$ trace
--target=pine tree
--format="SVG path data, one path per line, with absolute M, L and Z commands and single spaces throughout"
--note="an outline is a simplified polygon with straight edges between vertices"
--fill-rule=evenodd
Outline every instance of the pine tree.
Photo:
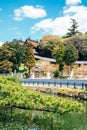
M 75 19 L 72 19 L 71 17 L 72 22 L 71 20 L 72 25 L 71 26 L 68 30 L 67 35 L 66 33 L 66 37 L 70 37 L 80 32 L 77 30 L 78 26 L 78 24 Z

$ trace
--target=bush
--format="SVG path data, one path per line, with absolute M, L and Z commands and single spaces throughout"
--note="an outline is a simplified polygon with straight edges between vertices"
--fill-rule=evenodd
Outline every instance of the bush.
M 60 71 L 56 70 L 53 72 L 54 76 L 53 74 L 54 78 L 58 78 L 59 74 L 59 72 Z

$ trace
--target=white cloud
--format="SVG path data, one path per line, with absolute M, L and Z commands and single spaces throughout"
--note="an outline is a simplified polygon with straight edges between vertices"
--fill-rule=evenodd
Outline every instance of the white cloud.
M 66 5 L 76 5 L 81 3 L 81 0 L 66 0 Z
M 57 18 L 53 20 L 54 19 L 49 19 L 43 20 L 38 23 L 34 24 L 36 25 L 32 27 L 33 32 L 38 31 L 42 29 L 44 32 L 44 33 L 48 33 L 46 32 L 56 35 L 64 35 L 66 33 L 68 26 L 69 28 L 70 22 L 70 18 L 67 14 L 67 16 Z
M 0 42 L 0 46 L 2 46 L 4 42 Z
M 72 6 L 68 8 L 65 9 L 67 10 L 64 10 L 64 14 L 69 13 L 67 14 L 71 13 L 74 13 L 81 14 L 87 11 L 87 7 L 83 6 Z
M 47 32 L 52 34 L 55 35 L 63 36 L 64 35 L 67 33 L 67 29 L 70 28 L 71 24 L 71 18 L 73 18 L 77 21 L 79 26 L 78 29 L 80 31 L 84 33 L 85 32 L 87 32 L 87 7 L 82 5 L 74 5 L 70 6 L 65 6 L 64 10 L 63 11 L 63 16 L 55 18 L 56 19 L 49 18 L 51 19 L 45 19 L 37 23 L 31 28 L 35 34 L 35 30 L 36 32 L 42 30 L 45 32 L 43 33 L 47 33 Z
M 69 14 L 67 15 L 73 14 L 71 15 L 75 20 L 76 18 L 77 23 L 78 21 L 79 26 L 79 30 L 82 32 L 86 32 L 87 30 L 87 7 L 83 6 L 72 6 L 63 12 L 65 13 L 63 14 Z
M 15 14 L 14 20 L 19 21 L 24 19 L 25 18 L 30 18 L 35 19 L 39 18 L 44 17 L 47 15 L 45 10 L 42 8 L 44 7 L 38 6 L 35 7 L 26 5 L 24 6 L 23 6 L 19 8 L 14 10 L 14 16 Z

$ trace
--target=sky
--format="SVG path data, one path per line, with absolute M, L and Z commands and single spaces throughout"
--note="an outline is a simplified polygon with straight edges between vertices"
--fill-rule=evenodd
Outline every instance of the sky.
M 80 31 L 83 33 L 87 32 L 87 0 L 45 0 L 0 0 L 0 46 L 3 42 L 8 41 L 12 41 L 13 39 L 17 39 L 26 40 L 26 38 L 30 38 L 34 40 L 39 40 L 45 35 L 50 35 L 50 34 L 54 35 L 63 36 L 67 33 L 67 29 L 70 28 L 71 24 L 71 18 L 73 18 L 77 21 L 79 26 L 78 29 Z

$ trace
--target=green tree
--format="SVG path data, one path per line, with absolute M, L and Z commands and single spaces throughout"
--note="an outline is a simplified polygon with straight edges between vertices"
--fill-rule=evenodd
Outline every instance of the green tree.
M 82 61 L 83 60 L 87 60 L 87 35 L 83 34 L 85 35 L 79 36 L 81 35 L 70 37 L 68 38 L 63 40 L 64 45 L 67 45 L 65 44 L 69 43 L 73 44 L 76 48 L 78 52 L 79 56 L 79 59 L 77 59 Z
M 7 42 L 1 46 L 0 49 L 0 61 L 7 60 L 11 60 L 9 59 L 13 56 L 12 47 L 11 49 L 8 45 L 8 42 Z
M 27 73 L 29 74 L 28 77 L 29 75 L 30 77 L 30 72 L 31 68 L 35 66 L 35 61 L 33 49 L 31 45 L 27 45 L 27 47 L 24 59 L 24 65 L 26 69 L 27 67 L 28 71 Z
M 56 48 L 58 45 L 59 44 L 61 43 L 61 39 L 59 37 L 55 36 L 49 36 L 51 35 L 47 36 L 44 36 L 40 41 L 36 49 L 37 49 L 37 50 L 39 54 L 40 55 L 46 57 L 52 58 L 52 53 L 55 47 Z
M 21 63 L 23 63 L 25 52 L 26 49 L 25 46 L 20 45 L 18 41 L 14 41 L 12 42 L 7 42 L 4 44 L 2 44 L 4 45 L 0 47 L 0 61 L 2 61 L 7 60 L 13 64 L 12 70 L 14 71 L 15 70 L 19 70 L 19 65 L 20 67 Z
M 64 54 L 64 45 L 65 44 L 61 43 L 56 47 L 55 47 L 53 51 L 53 55 L 56 60 L 56 63 L 59 64 L 59 71 L 62 72 L 63 70 L 64 64 L 63 60 Z
M 69 65 L 72 70 L 72 66 L 74 62 L 78 60 L 78 52 L 74 46 L 74 45 L 70 43 L 66 45 L 64 53 L 64 59 L 63 59 L 66 65 Z
M 10 42 L 8 46 L 10 46 L 10 47 L 13 51 L 12 50 L 13 54 L 13 55 L 10 59 L 10 60 L 13 64 L 13 70 L 17 70 L 18 71 L 21 64 L 22 63 L 23 63 L 24 58 L 26 50 L 26 47 L 22 45 L 20 45 L 18 41 L 14 42 Z
M 0 73 L 4 73 L 5 74 L 13 72 L 12 71 L 12 69 L 13 63 L 7 60 L 4 60 L 0 62 Z
M 10 59 L 12 56 L 13 55 L 12 52 L 11 48 L 8 46 L 6 45 L 8 44 L 4 44 L 4 45 L 0 47 L 0 73 L 11 73 L 12 71 L 13 64 L 10 60 Z
M 67 33 L 66 36 L 66 37 L 70 37 L 80 32 L 77 30 L 78 26 L 78 24 L 75 19 L 72 19 L 71 17 L 71 22 L 72 24 L 70 28 L 69 28 Z

